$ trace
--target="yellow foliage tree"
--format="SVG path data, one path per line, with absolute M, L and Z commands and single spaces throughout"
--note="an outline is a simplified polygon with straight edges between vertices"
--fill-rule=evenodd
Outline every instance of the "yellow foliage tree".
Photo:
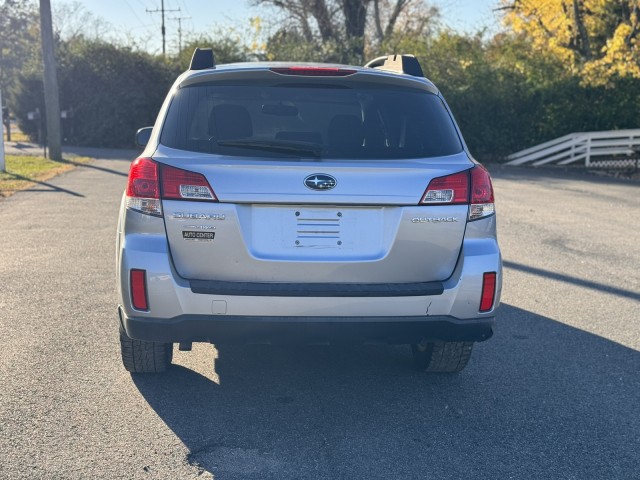
M 518 33 L 529 37 L 535 49 L 548 52 L 561 60 L 571 72 L 579 74 L 582 78 L 583 83 L 591 85 L 606 85 L 612 78 L 630 76 L 640 79 L 640 46 L 637 41 L 640 30 L 640 0 L 501 0 L 505 24 Z

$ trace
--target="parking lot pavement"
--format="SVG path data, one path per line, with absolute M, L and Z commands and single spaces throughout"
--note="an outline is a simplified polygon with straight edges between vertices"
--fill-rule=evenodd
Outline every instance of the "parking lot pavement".
M 176 352 L 175 365 L 166 376 L 130 376 L 120 365 L 117 337 L 114 249 L 116 217 L 131 155 L 121 159 L 115 154 L 52 180 L 53 188 L 37 185 L 0 202 L 0 478 L 214 478 L 218 479 L 487 478 L 640 478 L 637 467 L 640 444 L 640 314 L 639 184 L 557 172 L 493 167 L 501 244 L 505 262 L 503 302 L 494 339 L 477 345 L 467 370 L 456 376 L 427 376 L 412 370 L 408 347 L 226 347 L 196 345 L 192 353 Z

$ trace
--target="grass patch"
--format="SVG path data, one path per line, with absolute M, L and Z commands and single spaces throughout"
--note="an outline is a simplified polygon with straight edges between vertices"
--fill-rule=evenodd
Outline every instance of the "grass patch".
M 11 140 L 12 142 L 23 143 L 30 143 L 31 141 L 29 137 L 25 134 L 19 130 L 15 129 L 12 128 L 11 135 Z M 8 141 L 7 139 L 6 128 L 3 136 L 4 140 L 4 141 Z
M 78 165 L 86 164 L 92 160 L 86 157 L 74 157 L 70 159 L 64 159 L 61 161 L 55 161 L 41 157 L 33 156 L 25 156 L 5 155 L 5 162 L 6 172 L 0 172 L 0 197 L 8 197 L 17 191 L 26 189 L 36 183 L 45 181 L 65 172 L 73 169 Z

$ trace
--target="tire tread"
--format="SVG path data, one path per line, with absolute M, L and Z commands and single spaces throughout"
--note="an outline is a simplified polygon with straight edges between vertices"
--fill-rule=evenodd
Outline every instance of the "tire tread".
M 462 371 L 466 366 L 471 356 L 473 346 L 473 342 L 446 342 L 438 341 L 436 342 L 429 342 L 418 345 L 412 345 L 412 350 L 416 366 L 423 371 L 431 373 L 456 373 Z
M 120 325 L 120 341 L 122 361 L 126 370 L 133 373 L 158 373 L 165 372 L 169 367 L 171 363 L 173 354 L 173 344 L 167 343 L 150 342 L 131 339 Z

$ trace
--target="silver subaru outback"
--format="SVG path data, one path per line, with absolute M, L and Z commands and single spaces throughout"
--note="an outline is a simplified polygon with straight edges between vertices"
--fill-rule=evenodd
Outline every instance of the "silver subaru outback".
M 121 348 L 124 367 L 131 372 L 162 372 L 171 364 L 174 342 L 187 351 L 193 342 L 234 343 L 314 343 L 377 342 L 411 345 L 416 365 L 427 372 L 458 372 L 466 366 L 474 343 L 490 338 L 501 291 L 501 256 L 497 241 L 493 189 L 488 171 L 471 157 L 448 107 L 438 89 L 423 74 L 416 57 L 401 55 L 377 58 L 363 67 L 321 64 L 261 63 L 215 65 L 212 50 L 196 49 L 189 70 L 177 78 L 161 109 L 155 126 L 139 130 L 135 140 L 145 151 L 132 163 L 121 206 L 117 236 L 117 268 Z

